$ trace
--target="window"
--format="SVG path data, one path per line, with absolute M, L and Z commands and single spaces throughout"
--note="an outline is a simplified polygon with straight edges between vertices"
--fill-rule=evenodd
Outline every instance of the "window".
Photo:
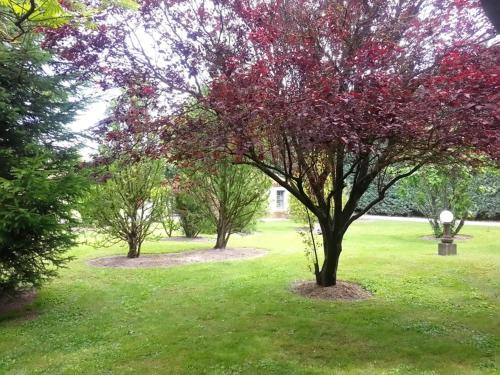
M 276 208 L 280 210 L 283 210 L 284 208 L 284 190 L 277 190 L 276 193 Z

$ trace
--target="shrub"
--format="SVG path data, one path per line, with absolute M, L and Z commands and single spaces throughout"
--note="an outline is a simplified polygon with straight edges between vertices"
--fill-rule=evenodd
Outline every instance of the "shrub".
M 87 221 L 94 225 L 98 233 L 103 234 L 107 240 L 125 241 L 128 245 L 128 258 L 134 258 L 139 257 L 141 252 L 141 246 L 146 237 L 152 232 L 152 225 L 160 221 L 164 208 L 166 192 L 162 184 L 164 177 L 164 164 L 160 161 L 153 161 L 143 160 L 132 164 L 117 161 L 110 165 L 104 179 L 93 186 L 85 200 L 85 208 L 82 212 Z
M 72 230 L 77 223 L 75 212 L 85 180 L 75 172 L 75 157 L 58 159 L 48 152 L 39 151 L 36 156 L 20 158 L 17 162 L 17 166 L 11 169 L 12 179 L 0 178 L 0 295 L 32 287 L 39 287 L 43 282 L 56 275 L 57 268 L 62 267 L 70 258 L 63 254 L 75 243 L 76 235 Z

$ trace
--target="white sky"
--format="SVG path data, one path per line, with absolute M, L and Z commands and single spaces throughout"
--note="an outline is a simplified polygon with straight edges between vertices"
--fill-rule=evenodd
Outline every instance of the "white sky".
M 80 111 L 73 122 L 69 124 L 69 129 L 76 133 L 86 133 L 86 131 L 93 127 L 100 121 L 104 119 L 113 99 L 117 94 L 117 92 L 113 90 L 106 92 L 102 92 L 97 89 L 93 91 L 88 90 L 85 94 L 88 95 L 89 102 L 84 109 Z M 84 159 L 89 159 L 90 155 L 96 151 L 97 142 L 87 138 L 79 137 L 78 139 L 84 146 L 80 151 L 80 153 Z

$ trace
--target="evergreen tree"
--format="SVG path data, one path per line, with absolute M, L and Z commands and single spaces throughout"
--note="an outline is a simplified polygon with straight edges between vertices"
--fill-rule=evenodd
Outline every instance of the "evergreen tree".
M 67 146 L 73 141 L 71 133 L 64 126 L 71 121 L 79 105 L 75 100 L 75 85 L 68 78 L 53 74 L 51 55 L 42 51 L 34 40 L 25 37 L 23 43 L 0 43 L 0 296 L 20 289 L 39 286 L 42 282 L 55 274 L 56 269 L 69 259 L 63 254 L 75 242 L 75 235 L 71 230 L 76 223 L 74 211 L 85 180 L 77 173 L 78 155 L 75 148 Z

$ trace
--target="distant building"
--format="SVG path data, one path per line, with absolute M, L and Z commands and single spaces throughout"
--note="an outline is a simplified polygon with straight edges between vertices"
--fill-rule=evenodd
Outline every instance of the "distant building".
M 289 197 L 289 192 L 278 184 L 274 182 L 270 190 L 269 199 L 269 216 L 276 218 L 284 218 L 288 217 Z

